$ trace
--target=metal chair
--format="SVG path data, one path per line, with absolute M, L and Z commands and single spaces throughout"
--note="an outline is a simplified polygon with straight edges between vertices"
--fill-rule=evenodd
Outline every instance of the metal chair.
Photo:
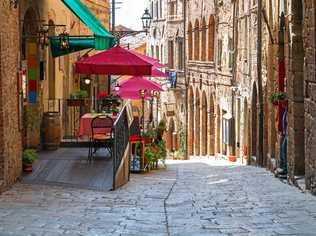
M 102 115 L 101 115 L 94 118 L 93 119 L 91 123 L 91 133 L 89 146 L 88 161 L 91 162 L 93 158 L 93 156 L 99 148 L 104 148 L 108 150 L 110 154 L 110 155 L 112 159 L 113 154 L 113 150 L 114 138 L 113 130 L 114 122 L 112 118 L 108 116 Z

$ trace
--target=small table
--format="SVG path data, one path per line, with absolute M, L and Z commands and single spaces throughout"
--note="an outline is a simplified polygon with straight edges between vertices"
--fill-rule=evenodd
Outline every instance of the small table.
M 113 116 L 112 114 L 98 113 L 85 113 L 80 119 L 80 123 L 79 132 L 78 136 L 81 138 L 86 137 L 90 137 L 92 133 L 91 127 L 91 123 L 94 118 L 101 115 L 108 116 L 112 118 L 115 123 L 115 119 L 116 121 L 117 116 Z

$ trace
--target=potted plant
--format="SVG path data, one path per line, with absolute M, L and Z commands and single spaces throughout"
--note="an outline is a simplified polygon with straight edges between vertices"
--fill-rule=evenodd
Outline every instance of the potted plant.
M 85 90 L 78 90 L 74 92 L 70 95 L 70 99 L 67 99 L 67 105 L 70 106 L 84 106 L 85 104 L 85 100 L 88 96 L 88 92 Z
M 270 102 L 274 105 L 276 106 L 277 105 L 280 103 L 282 103 L 286 102 L 287 98 L 287 94 L 283 92 L 275 92 L 271 94 L 269 98 Z
M 151 144 L 150 145 L 146 145 L 144 153 L 145 159 L 146 157 L 146 162 L 148 170 L 150 170 L 150 168 L 152 164 L 156 159 L 156 153 L 153 148 Z
M 36 151 L 37 150 L 31 149 L 25 149 L 23 152 L 22 157 L 23 171 L 26 172 L 31 172 L 33 171 L 33 167 L 32 166 L 35 160 L 36 161 L 38 159 L 38 155 Z

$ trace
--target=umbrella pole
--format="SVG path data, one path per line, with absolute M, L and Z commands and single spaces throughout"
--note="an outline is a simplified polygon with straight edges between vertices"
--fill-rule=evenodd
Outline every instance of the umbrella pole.
M 144 97 L 142 97 L 142 110 L 143 122 L 142 120 L 143 124 L 143 134 L 145 131 L 145 115 L 144 108 L 145 110 L 144 104 L 145 100 L 144 102 Z

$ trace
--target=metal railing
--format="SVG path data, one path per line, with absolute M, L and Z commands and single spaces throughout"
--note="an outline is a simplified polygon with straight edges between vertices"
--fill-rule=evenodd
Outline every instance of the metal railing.
M 124 106 L 114 124 L 114 133 L 113 162 L 113 190 L 115 189 L 116 177 L 117 174 L 125 154 L 128 147 L 130 129 L 128 121 L 127 107 L 125 106 Z

